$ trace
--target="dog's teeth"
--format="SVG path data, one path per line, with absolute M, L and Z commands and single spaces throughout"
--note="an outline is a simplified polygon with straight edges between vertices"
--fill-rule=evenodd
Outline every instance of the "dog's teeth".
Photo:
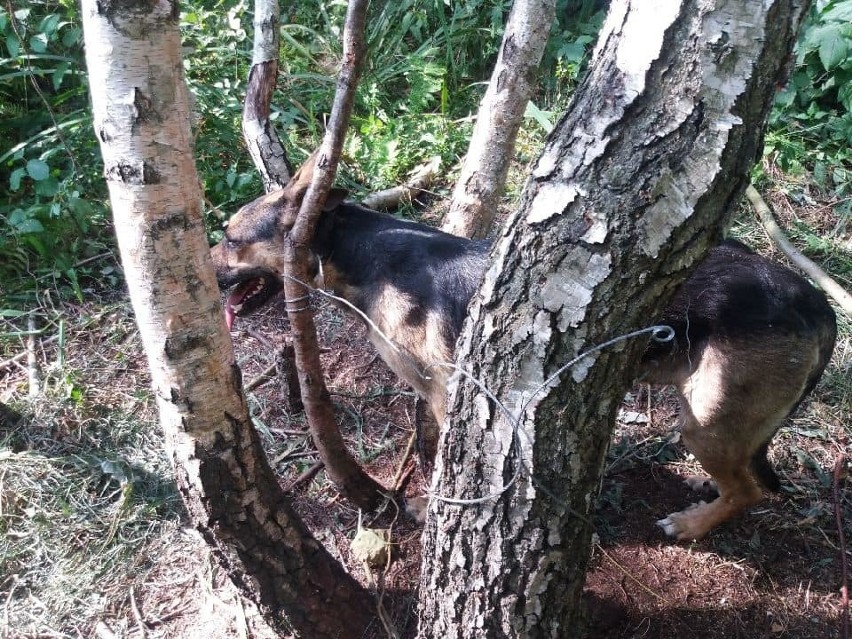
M 241 303 L 239 304 L 233 305 L 231 306 L 232 310 L 235 314 L 240 312 L 242 310 L 243 304 Z
M 253 289 L 246 294 L 245 299 L 248 299 L 260 293 L 263 289 L 265 285 L 262 281 L 259 281 Z

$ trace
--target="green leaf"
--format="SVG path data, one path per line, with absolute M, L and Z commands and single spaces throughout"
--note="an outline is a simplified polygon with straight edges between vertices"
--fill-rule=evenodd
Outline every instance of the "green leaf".
M 50 174 L 50 170 L 48 164 L 41 160 L 33 159 L 27 162 L 26 170 L 29 176 L 35 181 L 39 181 L 46 180 Z
M 846 59 L 848 51 L 848 45 L 846 40 L 842 35 L 839 28 L 825 29 L 820 40 L 819 51 L 820 60 L 826 70 L 831 70 Z
M 57 67 L 52 74 L 52 81 L 54 90 L 58 91 L 62 83 L 64 76 L 68 70 L 69 66 L 68 62 L 61 62 Z
M 38 34 L 30 38 L 29 45 L 33 52 L 39 53 L 43 53 L 47 50 L 48 36 L 45 34 Z
M 11 191 L 15 191 L 19 190 L 23 176 L 26 174 L 26 169 L 20 167 L 11 172 L 10 178 L 10 187 Z
M 53 177 L 49 177 L 46 179 L 36 183 L 35 188 L 36 194 L 46 197 L 52 197 L 58 193 L 59 189 L 59 183 L 57 179 Z
M 62 37 L 62 42 L 63 46 L 70 48 L 76 45 L 80 42 L 82 31 L 80 27 L 73 27 L 73 28 L 65 30 Z
M 23 219 L 19 224 L 15 226 L 15 230 L 19 233 L 43 233 L 45 229 L 39 220 L 32 218 Z
M 837 3 L 836 5 L 826 10 L 821 14 L 820 19 L 823 21 L 852 22 L 852 2 L 847 1 Z
M 61 17 L 57 14 L 52 14 L 46 16 L 41 22 L 38 30 L 44 34 L 48 36 L 52 35 L 56 30 Z
M 839 87 L 838 92 L 838 100 L 848 112 L 852 113 L 852 83 L 846 82 Z
M 551 119 L 552 113 L 542 111 L 542 110 L 536 106 L 531 100 L 526 107 L 524 117 L 529 117 L 535 120 L 542 128 L 545 132 L 549 133 L 553 128 L 553 124 Z
M 6 35 L 6 46 L 12 58 L 17 58 L 20 54 L 21 48 L 19 39 L 15 35 L 10 33 Z

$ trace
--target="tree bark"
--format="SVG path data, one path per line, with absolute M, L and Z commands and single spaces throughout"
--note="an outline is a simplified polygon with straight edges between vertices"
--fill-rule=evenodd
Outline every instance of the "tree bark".
M 442 229 L 448 233 L 473 238 L 483 238 L 487 236 L 497 211 L 500 197 L 504 189 L 509 166 L 514 155 L 515 143 L 527 104 L 535 86 L 535 76 L 546 46 L 555 13 L 556 0 L 515 0 L 508 18 L 498 59 L 484 97 L 481 103 L 468 151 Z
M 252 63 L 250 71 L 242 121 L 243 136 L 254 163 L 260 173 L 266 192 L 283 188 L 291 177 L 293 170 L 274 125 L 269 118 L 271 98 L 276 86 L 279 59 L 280 37 L 280 10 L 278 0 L 255 0 L 254 23 L 254 41 Z
M 154 3 L 83 0 L 82 11 L 96 133 L 101 145 L 120 251 L 133 306 L 152 374 L 154 391 L 178 486 L 192 520 L 239 588 L 258 604 L 267 621 L 280 633 L 294 632 L 305 637 L 360 637 L 371 621 L 372 598 L 315 540 L 293 512 L 267 462 L 255 431 L 251 427 L 212 269 L 201 210 L 201 194 L 193 160 L 188 93 L 182 75 L 177 3 L 169 0 Z
M 328 129 L 321 147 L 306 169 L 311 180 L 284 250 L 284 291 L 288 301 L 288 309 L 302 399 L 313 441 L 326 467 L 327 474 L 343 495 L 360 507 L 369 510 L 377 507 L 387 491 L 364 471 L 347 450 L 338 428 L 322 371 L 313 315 L 306 301 L 309 291 L 303 284 L 310 280 L 308 269 L 310 249 L 319 215 L 334 180 L 354 100 L 354 96 L 365 56 L 364 31 L 367 0 L 349 0 L 343 39 L 343 59 Z
M 495 492 L 497 496 L 480 504 L 457 506 L 433 497 L 424 538 L 419 631 L 422 637 L 579 637 L 579 601 L 589 549 L 590 523 L 602 462 L 616 412 L 647 339 L 632 339 L 584 358 L 541 392 L 535 392 L 560 366 L 593 346 L 648 325 L 686 275 L 689 268 L 719 236 L 747 184 L 749 170 L 761 150 L 765 120 L 807 3 L 790 0 L 735 2 L 701 0 L 613 1 L 588 77 L 549 138 L 522 195 L 520 207 L 492 252 L 493 260 L 459 343 L 459 358 L 518 420 L 517 428 L 467 381 L 453 383 L 449 404 L 454 426 L 445 430 L 436 470 L 435 492 L 456 498 L 475 498 Z

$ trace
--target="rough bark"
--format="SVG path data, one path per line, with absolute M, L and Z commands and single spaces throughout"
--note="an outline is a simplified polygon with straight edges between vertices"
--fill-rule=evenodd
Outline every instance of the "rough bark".
M 448 233 L 473 238 L 483 238 L 487 235 L 497 211 L 499 199 L 503 192 L 510 163 L 514 155 L 515 142 L 527 104 L 535 86 L 534 79 L 547 42 L 555 12 L 556 0 L 516 0 L 509 15 L 496 65 L 479 109 L 469 148 L 442 229 Z
M 283 188 L 289 180 L 293 171 L 277 132 L 269 117 L 271 100 L 276 84 L 278 68 L 280 36 L 280 10 L 278 0 L 255 0 L 253 54 L 242 120 L 243 137 L 254 163 L 261 175 L 266 192 Z
M 593 346 L 647 325 L 686 275 L 690 266 L 719 236 L 747 184 L 748 172 L 762 147 L 764 125 L 775 85 L 781 82 L 805 3 L 792 0 L 737 2 L 701 0 L 613 1 L 588 78 L 547 142 L 522 195 L 520 207 L 491 253 L 493 260 L 459 343 L 459 360 L 518 417 L 517 429 L 467 381 L 456 382 L 450 396 L 452 427 L 445 430 L 436 470 L 436 493 L 468 499 L 500 491 L 499 496 L 477 505 L 457 506 L 433 498 L 424 538 L 419 627 L 422 637 L 579 637 L 578 601 L 589 550 L 590 522 L 603 459 L 616 411 L 646 340 L 635 339 L 585 358 L 538 394 L 532 393 L 564 363 Z M 519 475 L 507 490 L 499 491 L 518 471 Z
M 201 194 L 193 160 L 188 93 L 182 76 L 177 2 L 166 0 L 155 3 L 84 0 L 82 10 L 96 134 L 100 141 L 123 265 L 138 325 L 149 362 L 161 420 L 180 491 L 193 522 L 240 589 L 258 604 L 268 622 L 281 633 L 295 632 L 306 637 L 360 637 L 371 621 L 371 597 L 313 538 L 293 512 L 267 462 L 255 431 L 251 427 L 212 269 L 201 210 Z
M 354 100 L 354 96 L 365 56 L 364 29 L 367 4 L 365 0 L 349 0 L 343 38 L 343 59 L 328 129 L 322 145 L 308 172 L 312 178 L 284 251 L 284 289 L 288 304 L 288 312 L 303 403 L 313 441 L 326 467 L 326 472 L 342 494 L 361 508 L 372 509 L 378 506 L 387 491 L 367 474 L 349 453 L 339 431 L 322 371 L 313 315 L 306 301 L 309 292 L 302 283 L 310 281 L 308 269 L 311 244 L 322 207 L 334 180 Z

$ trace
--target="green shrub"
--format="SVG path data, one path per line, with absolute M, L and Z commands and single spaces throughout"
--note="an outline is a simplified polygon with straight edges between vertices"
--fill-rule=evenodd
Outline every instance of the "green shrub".
M 796 64 L 787 87 L 777 95 L 775 108 L 770 121 L 770 132 L 767 138 L 767 150 L 785 171 L 811 171 L 817 182 L 840 197 L 845 197 L 852 193 L 852 53 L 852 0 L 834 0 L 814 3 L 796 49 Z

